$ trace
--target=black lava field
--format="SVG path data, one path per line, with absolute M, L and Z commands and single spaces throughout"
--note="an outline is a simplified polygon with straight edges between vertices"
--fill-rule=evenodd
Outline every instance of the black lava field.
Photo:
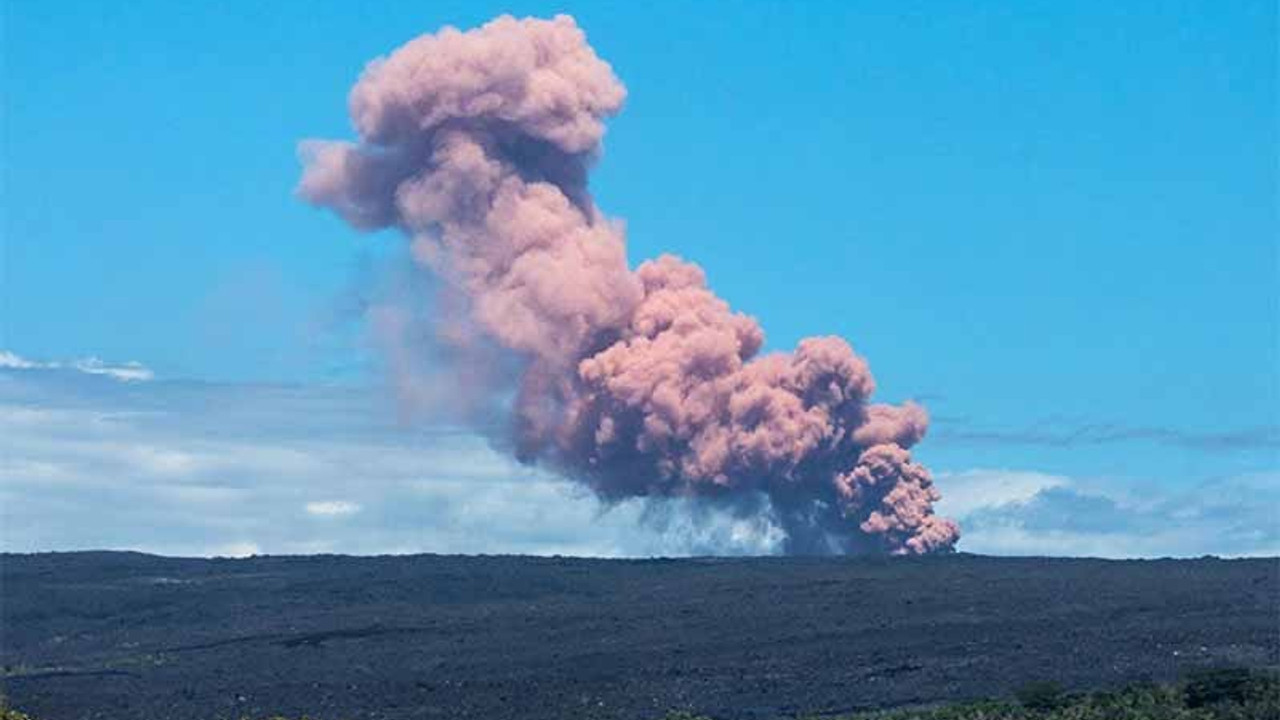
M 142 720 L 260 717 L 276 713 L 334 720 L 345 718 L 654 719 L 673 709 L 695 710 L 719 718 L 772 718 L 1007 694 L 1033 680 L 1054 680 L 1074 689 L 1117 687 L 1141 679 L 1170 680 L 1190 669 L 1218 665 L 1274 666 L 1280 662 L 1280 562 L 1275 559 L 1113 561 L 956 555 L 916 558 L 779 558 L 651 560 L 441 556 L 172 559 L 129 553 L 0 555 L 3 687 L 14 706 L 44 720 L 111 718 Z

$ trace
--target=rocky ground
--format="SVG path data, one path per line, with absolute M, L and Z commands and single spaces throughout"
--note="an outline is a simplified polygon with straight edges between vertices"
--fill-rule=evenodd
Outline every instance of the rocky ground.
M 1053 679 L 1075 689 L 1109 687 L 1140 679 L 1172 679 L 1188 668 L 1224 664 L 1280 664 L 1280 560 L 1118 561 L 992 558 L 960 555 L 926 558 L 782 558 L 625 561 L 560 558 L 415 556 L 362 558 L 324 556 L 202 560 L 164 558 L 128 553 L 0 555 L 0 654 L 4 689 L 14 705 L 45 720 L 213 718 L 307 713 L 318 718 L 650 719 L 683 707 L 718 717 L 765 718 L 1006 694 L 1032 680 Z

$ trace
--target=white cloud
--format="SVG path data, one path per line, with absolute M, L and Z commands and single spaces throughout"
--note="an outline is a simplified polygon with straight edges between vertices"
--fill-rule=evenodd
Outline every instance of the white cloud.
M 218 557 L 243 558 L 261 554 L 261 548 L 256 544 L 252 542 L 243 541 L 226 544 L 216 547 L 210 555 Z
M 942 500 L 935 506 L 939 514 L 951 517 L 965 517 L 979 509 L 1001 507 L 1029 501 L 1042 491 L 1071 484 L 1066 477 L 1036 472 L 992 469 L 972 469 L 960 472 L 938 472 L 937 477 L 938 485 L 944 489 Z
M 17 370 L 44 370 L 71 369 L 85 374 L 105 376 L 124 382 L 146 381 L 155 379 L 154 372 L 140 363 L 131 361 L 120 364 L 109 364 L 96 357 L 79 358 L 66 363 L 34 361 L 20 356 L 10 351 L 0 350 L 0 369 Z
M 97 358 L 91 357 L 72 362 L 70 366 L 84 373 L 108 376 L 121 381 L 145 381 L 154 379 L 154 372 L 137 362 L 129 362 L 119 365 L 109 365 Z
M 306 503 L 305 509 L 308 514 L 315 516 L 328 517 L 352 515 L 362 509 L 359 504 L 347 501 L 337 500 L 331 500 L 327 501 L 314 501 Z
M 8 351 L 0 350 L 0 368 L 11 369 L 33 369 L 42 366 Z

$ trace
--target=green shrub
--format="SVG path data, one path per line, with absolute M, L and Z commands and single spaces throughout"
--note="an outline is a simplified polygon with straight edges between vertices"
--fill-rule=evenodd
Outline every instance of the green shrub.
M 1065 707 L 1068 703 L 1068 699 L 1061 685 L 1053 681 L 1040 681 L 1027 684 L 1016 692 L 1016 698 L 1022 706 L 1028 709 L 1040 711 L 1047 711 Z
M 6 695 L 0 690 L 0 720 L 35 720 L 27 715 L 18 711 L 11 709 Z
M 1215 668 L 1195 672 L 1188 676 L 1184 685 L 1184 700 L 1187 707 L 1192 708 L 1208 707 L 1229 703 L 1240 704 L 1264 699 L 1269 684 L 1265 675 L 1245 668 Z

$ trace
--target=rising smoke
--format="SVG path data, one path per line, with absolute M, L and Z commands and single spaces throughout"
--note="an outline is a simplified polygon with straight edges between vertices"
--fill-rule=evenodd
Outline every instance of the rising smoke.
M 784 550 L 791 553 L 924 552 L 952 550 L 959 534 L 956 525 L 932 512 L 939 496 L 928 473 L 907 451 L 926 432 L 927 415 L 919 405 L 869 404 L 875 385 L 866 363 L 840 337 L 805 338 L 793 352 L 760 355 L 764 334 L 754 318 L 735 312 L 710 290 L 700 267 L 669 254 L 629 269 L 622 226 L 600 214 L 588 191 L 588 171 L 599 154 L 605 119 L 620 110 L 627 92 L 606 63 L 597 57 L 571 16 L 546 20 L 502 17 L 468 33 L 449 28 L 416 39 L 367 67 L 348 99 L 359 142 L 305 141 L 300 195 L 333 210 L 359 230 L 397 227 L 409 237 L 412 260 L 440 280 L 426 326 L 440 347 L 448 348 L 455 380 L 504 406 L 503 442 L 523 461 L 541 463 L 585 484 L 603 499 L 690 497 L 766 513 L 786 534 Z M 410 331 L 394 312 L 371 319 L 393 332 Z M 392 357 L 393 372 L 412 372 L 411 361 Z

